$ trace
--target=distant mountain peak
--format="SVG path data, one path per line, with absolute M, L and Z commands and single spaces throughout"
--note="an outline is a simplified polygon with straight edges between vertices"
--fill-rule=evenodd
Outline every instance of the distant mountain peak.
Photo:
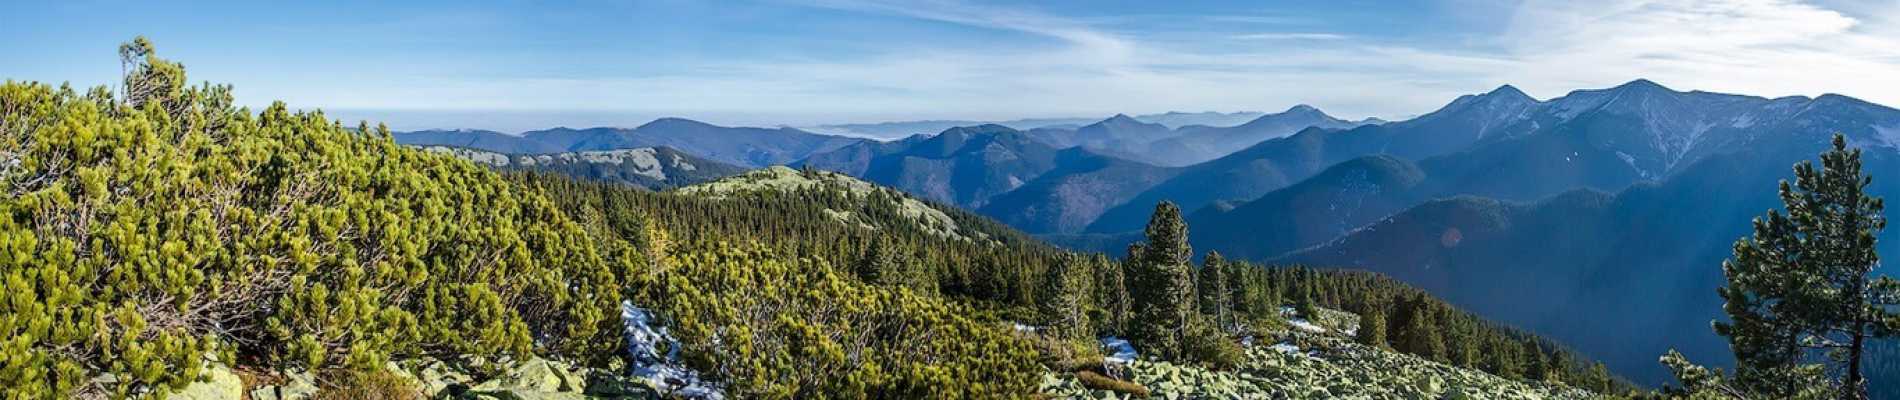
M 1317 108 L 1307 104 L 1296 104 L 1282 113 L 1323 113 Z
M 703 122 L 684 118 L 674 117 L 662 117 L 635 128 L 639 130 L 658 128 L 713 128 L 718 126 Z
M 1010 127 L 998 124 L 979 124 L 981 125 L 955 127 L 947 129 L 939 134 L 939 136 L 946 134 L 965 135 L 990 135 L 1002 133 L 1013 133 L 1020 132 L 1015 129 Z
M 1618 86 L 1614 89 L 1643 90 L 1660 90 L 1674 92 L 1670 89 L 1646 78 L 1639 78 Z
M 1531 99 L 1529 95 L 1525 93 L 1515 86 L 1508 84 L 1504 84 L 1485 94 L 1488 97 L 1514 97 L 1518 98 Z

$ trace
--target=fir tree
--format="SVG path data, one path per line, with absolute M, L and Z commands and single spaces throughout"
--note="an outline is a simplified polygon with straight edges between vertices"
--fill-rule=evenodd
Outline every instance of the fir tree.
M 1446 361 L 1447 351 L 1436 320 L 1436 313 L 1422 295 L 1407 302 L 1407 315 L 1396 339 L 1398 350 L 1436 361 Z
M 1745 390 L 1775 397 L 1791 396 L 1805 389 L 1820 373 L 1811 360 L 1817 351 L 1829 355 L 1823 362 L 1839 372 L 1839 399 L 1866 399 L 1865 373 L 1862 364 L 1869 340 L 1893 336 L 1900 325 L 1900 314 L 1891 308 L 1900 302 L 1900 284 L 1890 278 L 1870 276 L 1878 263 L 1874 239 L 1885 226 L 1882 200 L 1865 194 L 1872 178 L 1861 173 L 1860 149 L 1847 149 L 1844 136 L 1835 135 L 1831 150 L 1821 154 L 1821 169 L 1805 161 L 1794 166 L 1795 182 L 1781 181 L 1779 194 L 1788 214 L 1772 211 L 1754 221 L 1754 236 L 1737 241 L 1733 257 L 1722 265 L 1728 284 L 1719 290 L 1730 321 L 1715 323 L 1717 333 L 1728 338 L 1738 363 L 1737 381 Z
M 1145 246 L 1131 246 L 1130 273 L 1130 289 L 1135 317 L 1131 331 L 1133 340 L 1151 354 L 1167 359 L 1180 355 L 1182 337 L 1188 327 L 1195 306 L 1194 285 L 1189 262 L 1191 251 L 1187 241 L 1187 228 L 1177 207 L 1172 202 L 1163 202 L 1158 205 L 1145 231 L 1147 240 Z
M 1089 294 L 1087 270 L 1089 266 L 1084 258 L 1078 255 L 1069 255 L 1062 261 L 1048 268 L 1045 279 L 1045 291 L 1040 308 L 1048 322 L 1049 329 L 1057 336 L 1067 338 L 1085 338 L 1091 332 L 1088 316 L 1084 311 L 1086 298 Z
M 1200 311 L 1210 319 L 1218 328 L 1227 329 L 1231 324 L 1232 304 L 1226 271 L 1229 267 L 1223 257 L 1217 252 L 1210 252 L 1206 257 L 1203 265 L 1196 277 L 1197 281 L 1197 291 Z
M 1097 280 L 1094 286 L 1099 315 L 1091 320 L 1097 324 L 1096 333 L 1108 335 L 1122 335 L 1130 312 L 1131 300 L 1125 281 L 1124 264 L 1108 262 L 1098 255 L 1089 259 L 1097 272 Z
M 1355 342 L 1380 349 L 1390 349 L 1387 339 L 1385 309 L 1379 306 L 1374 306 L 1367 309 L 1361 317 L 1355 336 Z

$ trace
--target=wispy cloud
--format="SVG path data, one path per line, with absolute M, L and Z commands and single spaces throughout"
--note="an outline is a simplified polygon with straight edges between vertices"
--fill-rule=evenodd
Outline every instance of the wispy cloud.
M 1340 40 L 1349 38 L 1345 35 L 1330 33 L 1288 32 L 1276 32 L 1272 33 L 1260 33 L 1242 34 L 1233 36 L 1231 38 L 1247 40 Z
M 1460 6 L 1485 6 L 1495 25 L 1426 39 L 1350 31 L 1262 30 L 1260 24 L 1288 22 L 1279 16 L 1206 16 L 1248 23 L 1185 27 L 1179 17 L 1133 30 L 1118 29 L 1131 21 L 1051 14 L 1029 7 L 1009 7 L 944 0 L 903 3 L 873 0 L 817 0 L 803 5 L 885 18 L 907 18 L 1023 35 L 1025 39 L 972 45 L 910 40 L 865 55 L 837 58 L 759 59 L 701 62 L 676 74 L 634 77 L 397 82 L 379 92 L 336 92 L 348 100 L 380 104 L 430 104 L 442 108 L 640 109 L 692 116 L 738 116 L 718 122 L 749 124 L 805 123 L 917 118 L 997 118 L 1100 115 L 1178 110 L 1267 110 L 1308 102 L 1343 117 L 1401 117 L 1430 111 L 1459 94 L 1477 93 L 1508 82 L 1546 99 L 1579 88 L 1605 87 L 1644 77 L 1675 87 L 1773 96 L 1838 92 L 1889 104 L 1900 104 L 1900 6 L 1875 4 L 1833 8 L 1796 0 L 1611 0 L 1583 3 L 1554 0 L 1511 2 L 1460 2 Z
M 1815 4 L 1788 0 L 1737 0 L 1715 1 L 1660 0 L 1621 0 L 1585 3 L 1533 0 L 1518 8 L 1505 33 L 1496 39 L 1502 46 L 1506 57 L 1522 61 L 1526 68 L 1498 73 L 1535 92 L 1558 93 L 1566 89 L 1645 77 L 1678 87 L 1767 95 L 1816 94 L 1823 92 L 1841 92 L 1891 103 L 1900 102 L 1899 36 L 1870 27 L 1863 18 L 1881 18 L 1876 15 L 1852 15 Z

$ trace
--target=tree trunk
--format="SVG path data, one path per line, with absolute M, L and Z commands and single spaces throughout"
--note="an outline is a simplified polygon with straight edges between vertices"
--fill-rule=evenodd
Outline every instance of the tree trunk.
M 1861 371 L 1861 361 L 1866 333 L 1866 325 L 1863 319 L 1855 322 L 1851 344 L 1849 352 L 1847 372 L 1843 384 L 1841 398 L 1848 400 L 1863 400 L 1867 399 L 1866 383 Z

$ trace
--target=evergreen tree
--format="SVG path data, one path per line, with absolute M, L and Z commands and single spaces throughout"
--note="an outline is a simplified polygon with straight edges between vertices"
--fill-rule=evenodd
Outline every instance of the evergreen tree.
M 1131 258 L 1129 262 L 1130 290 L 1133 301 L 1134 317 L 1131 336 L 1137 345 L 1164 359 L 1171 359 L 1181 354 L 1181 340 L 1194 313 L 1195 302 L 1193 277 L 1189 264 L 1191 250 L 1187 241 L 1187 228 L 1176 205 L 1170 202 L 1159 203 L 1145 231 L 1147 240 L 1145 246 L 1131 246 Z
M 856 274 L 865 282 L 878 285 L 884 285 L 896 280 L 899 268 L 896 253 L 888 241 L 880 239 L 869 245 L 865 249 L 862 256 L 855 266 Z
M 1314 297 L 1314 291 L 1310 290 L 1301 290 L 1294 304 L 1294 309 L 1297 315 L 1310 321 L 1317 319 L 1319 314 L 1319 307 L 1317 302 Z M 1305 287 L 1310 288 L 1310 285 Z
M 1436 313 L 1422 296 L 1407 302 L 1408 314 L 1404 324 L 1397 337 L 1397 348 L 1401 351 L 1434 361 L 1446 361 L 1446 348 L 1436 320 Z
M 1091 326 L 1088 321 L 1088 316 L 1084 311 L 1089 293 L 1087 272 L 1089 268 L 1086 259 L 1078 255 L 1068 255 L 1063 261 L 1056 264 L 1047 270 L 1045 281 L 1045 292 L 1039 308 L 1047 319 L 1049 330 L 1057 336 L 1067 338 L 1086 338 L 1091 332 Z
M 1097 324 L 1096 333 L 1106 335 L 1123 335 L 1129 317 L 1131 304 L 1130 296 L 1125 281 L 1124 264 L 1108 262 L 1098 255 L 1089 258 L 1097 274 L 1097 281 L 1094 287 L 1099 314 L 1091 320 Z
M 1831 150 L 1821 154 L 1821 169 L 1806 161 L 1795 165 L 1795 183 L 1781 182 L 1779 193 L 1788 214 L 1772 211 L 1754 222 L 1754 237 L 1737 240 L 1733 257 L 1722 265 L 1728 284 L 1719 290 L 1730 321 L 1715 323 L 1716 332 L 1728 338 L 1737 359 L 1737 382 L 1746 390 L 1769 396 L 1783 397 L 1797 394 L 1822 373 L 1810 362 L 1812 353 L 1823 352 L 1829 356 L 1823 362 L 1839 371 L 1839 399 L 1866 399 L 1865 373 L 1862 364 L 1869 340 L 1893 336 L 1900 325 L 1900 313 L 1892 308 L 1900 302 L 1900 284 L 1890 278 L 1870 276 L 1878 263 L 1874 239 L 1885 226 L 1882 200 L 1864 193 L 1872 178 L 1861 173 L 1860 149 L 1847 150 L 1844 136 L 1835 135 Z
M 1218 252 L 1210 252 L 1206 257 L 1203 265 L 1196 277 L 1198 286 L 1197 290 L 1200 312 L 1205 315 L 1218 327 L 1226 330 L 1231 324 L 1232 305 L 1226 272 L 1228 264 Z
M 1385 309 L 1379 306 L 1372 306 L 1362 315 L 1356 332 L 1355 341 L 1361 344 L 1381 349 L 1390 349 L 1387 339 Z

